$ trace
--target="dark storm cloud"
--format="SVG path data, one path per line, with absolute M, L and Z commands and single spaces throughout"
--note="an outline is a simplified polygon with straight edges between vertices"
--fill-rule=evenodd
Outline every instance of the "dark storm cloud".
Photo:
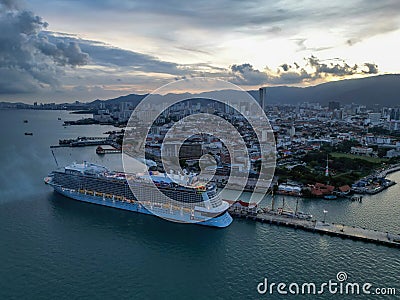
M 37 83 L 30 74 L 21 72 L 14 69 L 8 69 L 0 67 L 0 94 L 28 93 L 33 91 L 37 89 Z
M 0 10 L 14 10 L 19 9 L 20 6 L 20 2 L 15 0 L 0 0 Z
M 36 43 L 36 47 L 45 55 L 52 58 L 56 63 L 63 66 L 67 65 L 76 66 L 80 66 L 88 64 L 89 55 L 81 50 L 79 46 L 76 42 L 72 42 L 56 41 L 53 43 L 49 42 L 48 38 L 45 36 L 40 36 Z
M 82 52 L 77 44 L 60 42 L 56 43 L 51 43 L 45 38 L 39 36 L 39 33 L 49 25 L 40 18 L 28 10 L 19 10 L 15 1 L 0 1 L 0 74 L 9 74 L 9 76 L 0 76 L 0 93 L 20 93 L 27 92 L 47 86 L 55 87 L 59 84 L 56 78 L 63 71 L 59 66 L 69 66 L 73 67 L 86 64 L 88 59 L 88 55 Z

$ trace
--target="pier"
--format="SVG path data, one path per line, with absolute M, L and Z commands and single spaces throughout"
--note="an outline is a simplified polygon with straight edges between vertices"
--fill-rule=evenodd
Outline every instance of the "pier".
M 50 148 L 69 147 L 78 147 L 95 146 L 99 146 L 108 145 L 113 147 L 117 149 L 121 148 L 121 144 L 120 146 L 112 137 L 79 137 L 75 139 L 73 139 L 59 140 L 59 145 L 55 146 L 50 146 Z
M 385 177 L 389 174 L 397 171 L 400 171 L 400 164 L 395 164 L 397 165 L 393 165 L 388 169 L 386 169 L 382 171 L 378 174 L 376 175 L 379 177 Z
M 230 208 L 229 212 L 232 217 L 243 218 L 254 221 L 264 223 L 295 228 L 311 232 L 355 240 L 358 240 L 387 246 L 400 248 L 400 234 L 395 234 L 368 229 L 355 226 L 350 226 L 342 224 L 330 223 L 322 221 L 304 219 L 265 212 L 250 212 L 245 209 Z
M 396 182 L 389 180 L 385 178 L 388 174 L 395 172 L 400 171 L 400 164 L 396 164 L 389 167 L 378 172 L 377 171 L 370 175 L 361 179 L 354 183 L 352 187 L 352 191 L 357 194 L 363 194 L 374 195 L 396 184 Z M 372 184 L 371 182 L 372 179 Z
M 96 150 L 96 154 L 100 155 L 109 154 L 115 154 L 122 153 L 122 149 L 120 148 L 104 148 L 100 146 L 98 146 Z

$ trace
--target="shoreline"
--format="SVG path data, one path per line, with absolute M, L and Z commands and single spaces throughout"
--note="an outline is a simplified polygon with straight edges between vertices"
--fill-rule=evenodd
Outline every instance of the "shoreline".
M 397 182 L 387 179 L 386 178 L 387 175 L 400 171 L 400 164 L 397 164 L 390 166 L 386 169 L 382 170 L 378 173 L 375 171 L 369 175 L 358 180 L 352 185 L 351 192 L 347 195 L 338 195 L 332 194 L 338 197 L 331 200 L 342 199 L 352 199 L 351 195 L 357 194 L 360 195 L 375 195 L 397 184 Z M 367 180 L 374 177 L 379 178 L 386 180 L 384 184 L 374 188 L 354 188 L 353 185 L 363 180 Z M 330 200 L 323 197 L 315 197 L 307 196 L 303 194 L 291 193 L 286 193 L 283 191 L 277 191 L 276 194 L 279 195 L 288 196 L 299 197 L 307 199 L 315 199 Z

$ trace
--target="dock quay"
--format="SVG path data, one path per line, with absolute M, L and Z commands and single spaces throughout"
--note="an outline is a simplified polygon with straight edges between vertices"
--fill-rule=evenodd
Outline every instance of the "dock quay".
M 108 137 L 79 137 L 75 139 L 73 139 L 59 140 L 59 145 L 51 146 L 49 147 L 51 148 L 68 147 L 76 147 L 95 146 L 101 146 L 106 145 L 113 146 L 111 147 L 118 149 L 122 147 L 112 138 Z
M 391 247 L 396 247 L 400 248 L 400 234 L 395 234 L 368 229 L 355 226 L 350 226 L 342 224 L 330 223 L 322 221 L 312 220 L 308 220 L 300 218 L 268 213 L 266 212 L 257 212 L 257 213 L 231 208 L 229 212 L 233 218 L 242 218 L 268 224 L 290 227 L 316 233 L 356 240 L 383 245 Z
M 120 147 L 118 148 L 114 148 L 108 149 L 110 148 L 104 148 L 100 146 L 98 146 L 96 150 L 96 154 L 101 155 L 108 154 L 112 154 L 117 153 L 115 154 L 122 153 L 122 149 Z
M 388 174 L 395 172 L 400 171 L 400 164 L 396 164 L 389 167 L 378 172 L 378 171 L 370 175 L 359 180 L 352 185 L 352 191 L 357 194 L 363 194 L 374 195 L 396 184 L 396 182 L 389 180 L 385 178 Z
M 380 185 L 376 186 L 368 187 L 352 187 L 352 191 L 357 194 L 363 194 L 374 195 L 394 185 L 396 185 L 396 182 L 387 180 L 388 179 L 384 179 L 384 183 Z
M 393 165 L 389 168 L 384 170 L 377 174 L 378 177 L 385 177 L 389 174 L 395 172 L 400 171 L 400 164 L 395 164 L 397 165 Z

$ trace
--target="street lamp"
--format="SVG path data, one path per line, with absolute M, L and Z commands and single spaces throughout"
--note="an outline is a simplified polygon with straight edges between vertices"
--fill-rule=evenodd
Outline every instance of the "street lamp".
M 323 211 L 324 215 L 323 223 L 325 223 L 326 217 L 326 213 L 327 215 L 328 211 L 324 209 Z

